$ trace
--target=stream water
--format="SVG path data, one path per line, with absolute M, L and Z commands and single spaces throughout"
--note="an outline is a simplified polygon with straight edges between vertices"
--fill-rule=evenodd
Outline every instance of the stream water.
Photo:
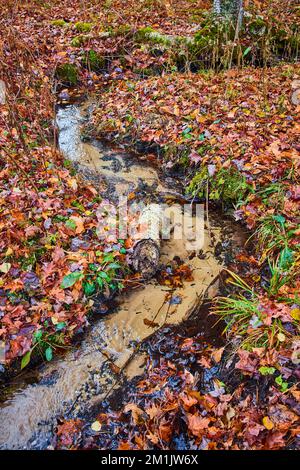
M 110 394 L 112 390 L 122 386 L 123 381 L 141 374 L 144 366 L 144 357 L 142 353 L 135 353 L 138 344 L 166 324 L 178 324 L 188 317 L 202 301 L 204 296 L 209 299 L 217 295 L 217 281 L 223 262 L 215 257 L 215 245 L 229 236 L 238 245 L 243 244 L 245 238 L 237 226 L 212 214 L 209 226 L 204 232 L 204 243 L 200 254 L 187 248 L 187 241 L 184 237 L 180 240 L 172 238 L 163 242 L 161 248 L 160 264 L 166 265 L 176 257 L 193 270 L 193 280 L 174 290 L 172 296 L 181 300 L 171 305 L 166 301 L 166 294 L 170 291 L 169 287 L 160 285 L 155 279 L 140 287 L 120 296 L 110 314 L 95 321 L 89 328 L 83 341 L 61 357 L 30 372 L 24 372 L 5 385 L 6 389 L 5 399 L 0 408 L 0 449 L 45 448 L 50 444 L 51 432 L 58 416 L 68 415 L 77 416 L 85 412 Z M 125 152 L 111 148 L 97 141 L 85 143 L 81 140 L 81 128 L 88 110 L 88 104 L 80 108 L 74 105 L 60 108 L 57 114 L 57 124 L 59 131 L 59 145 L 66 157 L 74 163 L 85 177 L 91 179 L 99 192 L 113 201 L 121 194 L 139 193 L 145 198 L 171 198 L 175 203 L 180 201 L 180 182 L 163 176 L 151 165 Z M 180 212 L 182 208 L 178 202 L 175 209 Z

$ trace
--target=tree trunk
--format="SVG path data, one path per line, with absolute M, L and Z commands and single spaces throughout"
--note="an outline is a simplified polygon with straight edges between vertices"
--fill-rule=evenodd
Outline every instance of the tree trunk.
M 242 22 L 243 14 L 243 0 L 214 0 L 213 6 L 213 10 L 215 14 L 220 15 L 224 17 L 228 16 L 232 17 L 235 21 L 237 24 L 237 22 L 241 23 Z

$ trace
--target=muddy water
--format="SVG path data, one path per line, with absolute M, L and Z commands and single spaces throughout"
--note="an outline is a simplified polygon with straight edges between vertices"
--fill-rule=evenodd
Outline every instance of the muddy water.
M 62 415 L 77 416 L 105 398 L 115 389 L 121 386 L 123 377 L 131 378 L 143 372 L 144 361 L 143 354 L 136 354 L 142 341 L 166 324 L 178 324 L 190 314 L 205 296 L 209 298 L 216 295 L 216 286 L 211 286 L 222 268 L 222 264 L 214 255 L 214 246 L 228 228 L 228 224 L 221 223 L 213 217 L 210 222 L 210 231 L 205 230 L 204 243 L 201 253 L 191 251 L 186 239 L 172 239 L 162 242 L 160 264 L 165 265 L 178 258 L 193 270 L 193 280 L 172 291 L 172 297 L 176 302 L 170 302 L 165 298 L 170 291 L 170 287 L 162 286 L 155 280 L 135 289 L 117 299 L 118 307 L 109 315 L 95 322 L 90 328 L 81 344 L 68 352 L 65 356 L 43 366 L 37 371 L 31 384 L 22 379 L 16 379 L 11 385 L 12 392 L 0 409 L 0 448 L 16 449 L 27 448 L 39 449 L 47 447 L 50 443 L 51 430 L 55 424 L 57 417 Z M 74 106 L 58 111 L 57 122 L 60 130 L 59 143 L 67 158 L 76 163 L 84 175 L 92 179 L 101 193 L 105 193 L 112 199 L 118 194 L 128 194 L 133 191 L 150 195 L 157 194 L 174 195 L 178 188 L 174 184 L 169 186 L 167 181 L 162 181 L 157 171 L 144 163 L 139 162 L 131 156 L 106 147 L 98 143 L 88 144 L 81 141 L 82 112 Z M 181 206 L 177 205 L 177 210 L 182 211 Z
M 175 195 L 180 196 L 180 187 L 175 178 L 169 179 L 165 178 L 163 182 L 163 175 L 159 174 L 158 170 L 143 160 L 143 162 L 132 154 L 111 148 L 98 141 L 87 142 L 83 142 L 81 136 L 81 128 L 85 121 L 88 120 L 92 105 L 87 104 L 79 108 L 74 105 L 58 109 L 56 121 L 59 129 L 59 146 L 67 158 L 76 164 L 80 172 L 95 183 L 102 195 L 106 196 L 111 200 L 115 200 L 121 196 L 124 196 L 136 191 L 150 194 L 154 192 L 160 195 Z

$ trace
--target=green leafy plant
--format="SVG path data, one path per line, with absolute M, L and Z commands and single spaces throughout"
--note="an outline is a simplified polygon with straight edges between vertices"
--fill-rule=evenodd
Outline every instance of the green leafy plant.
M 280 375 L 277 377 L 276 377 L 275 381 L 277 385 L 279 385 L 281 392 L 283 392 L 287 391 L 287 390 L 289 386 L 289 384 L 283 380 L 282 376 Z
M 65 328 L 66 324 L 65 322 L 59 322 L 55 328 L 57 333 L 47 333 L 40 329 L 35 331 L 33 335 L 33 345 L 29 351 L 22 357 L 21 364 L 21 369 L 23 369 L 29 364 L 34 352 L 37 351 L 41 356 L 45 357 L 47 361 L 51 361 L 53 357 L 53 351 L 57 348 L 66 348 L 64 342 L 63 335 L 59 333 Z
M 88 40 L 88 37 L 84 35 L 79 35 L 72 38 L 71 43 L 72 46 L 75 47 L 80 47 L 84 45 Z
M 273 367 L 271 367 L 263 366 L 259 368 L 259 371 L 263 376 L 272 375 L 275 373 L 276 369 Z
M 92 49 L 88 51 L 83 55 L 83 64 L 89 69 L 94 71 L 98 71 L 105 68 L 105 58 L 98 54 L 95 50 Z
M 51 23 L 53 26 L 60 27 L 64 27 L 68 25 L 68 24 L 65 20 L 61 19 L 55 19 L 57 20 L 52 20 Z
M 122 289 L 123 285 L 118 275 L 119 272 L 122 267 L 120 263 L 116 261 L 113 253 L 107 253 L 103 255 L 100 251 L 97 256 L 102 256 L 101 262 L 97 263 L 90 263 L 87 272 L 77 271 L 65 275 L 61 284 L 61 288 L 66 289 L 70 288 L 78 281 L 82 281 L 84 292 L 86 296 L 90 296 L 96 293 L 103 291 L 106 286 L 113 290 L 117 289 Z M 120 252 L 122 253 L 126 253 L 126 249 L 121 247 Z

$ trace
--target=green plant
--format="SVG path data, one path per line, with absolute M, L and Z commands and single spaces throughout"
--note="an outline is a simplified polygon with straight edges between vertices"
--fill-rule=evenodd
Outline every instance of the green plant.
M 259 371 L 263 376 L 272 375 L 275 373 L 276 369 L 273 367 L 271 367 L 263 366 L 259 368 Z
M 287 229 L 287 225 L 285 217 L 279 214 L 268 215 L 264 216 L 260 219 L 258 223 L 258 227 L 254 233 L 250 238 L 254 237 L 257 239 L 260 252 L 261 252 L 261 261 L 264 261 L 266 257 L 271 256 L 277 253 L 279 249 L 286 247 L 291 236 L 291 233 Z
M 291 282 L 292 277 L 293 273 L 292 267 L 294 263 L 295 259 L 295 255 L 293 251 L 289 248 L 285 247 L 278 255 L 276 259 L 273 263 L 269 262 L 269 265 L 271 273 L 270 285 L 268 291 L 269 295 L 277 295 L 281 287 Z
M 122 267 L 115 259 L 114 254 L 110 253 L 104 254 L 100 252 L 96 252 L 97 256 L 101 257 L 101 261 L 97 263 L 90 263 L 87 272 L 78 271 L 72 272 L 64 276 L 61 284 L 61 288 L 66 289 L 71 287 L 78 281 L 82 281 L 83 288 L 85 295 L 90 296 L 99 292 L 101 292 L 107 287 L 113 290 L 118 289 L 122 289 L 123 285 L 118 275 L 119 272 Z M 123 253 L 122 248 L 119 252 Z
M 83 58 L 83 62 L 85 66 L 89 69 L 94 71 L 98 71 L 105 68 L 105 58 L 100 55 L 95 51 L 91 49 L 84 54 Z
M 246 178 L 233 168 L 229 169 L 222 169 L 210 177 L 207 167 L 203 167 L 194 177 L 188 187 L 188 192 L 192 193 L 194 196 L 198 196 L 202 198 L 206 197 L 207 193 L 210 200 L 220 200 L 234 204 L 240 204 L 245 201 L 248 194 L 252 191 L 252 187 L 246 182 Z
M 280 319 L 276 317 L 272 318 L 271 323 L 265 322 L 266 316 L 265 308 L 260 298 L 249 285 L 242 280 L 238 275 L 228 270 L 231 277 L 230 283 L 236 287 L 243 291 L 243 293 L 235 294 L 231 297 L 219 297 L 216 301 L 212 312 L 217 315 L 225 321 L 227 325 L 224 331 L 229 330 L 241 339 L 240 347 L 251 351 L 253 347 L 265 347 L 272 343 L 276 345 L 281 343 L 281 339 L 286 337 L 287 333 L 282 326 Z
M 73 86 L 77 84 L 78 78 L 78 74 L 77 69 L 75 65 L 70 63 L 60 64 L 56 69 L 56 77 L 64 83 Z
M 277 385 L 279 385 L 281 392 L 283 392 L 283 393 L 288 390 L 289 385 L 288 383 L 284 381 L 281 375 L 277 376 L 279 377 L 276 377 L 275 381 Z
M 64 338 L 61 332 L 66 326 L 66 322 L 58 322 L 55 326 L 56 332 L 52 333 L 47 333 L 40 329 L 35 331 L 33 335 L 33 344 L 29 351 L 24 355 L 21 361 L 21 369 L 24 369 L 29 363 L 34 352 L 38 351 L 41 356 L 45 357 L 47 361 L 51 361 L 53 357 L 53 351 L 57 348 L 66 348 L 64 342 Z
M 145 28 L 141 28 L 136 32 L 134 37 L 137 42 L 148 42 L 154 44 L 160 44 L 170 46 L 173 42 L 170 36 L 161 33 L 157 31 L 150 27 L 143 27 Z

